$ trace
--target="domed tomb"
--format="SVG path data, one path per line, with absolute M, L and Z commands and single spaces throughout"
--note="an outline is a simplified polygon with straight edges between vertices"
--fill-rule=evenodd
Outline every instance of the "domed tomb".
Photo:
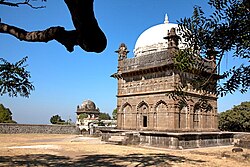
M 137 40 L 134 51 L 134 58 L 127 58 L 128 48 L 125 44 L 120 45 L 119 49 L 114 52 L 118 53 L 118 66 L 117 71 L 110 76 L 116 78 L 118 82 L 117 101 L 117 128 L 126 130 L 169 131 L 217 131 L 217 97 L 215 92 L 216 84 L 216 71 L 213 70 L 216 65 L 214 60 L 203 60 L 197 59 L 197 62 L 201 61 L 203 65 L 209 68 L 202 72 L 197 69 L 184 72 L 175 68 L 175 64 L 174 60 L 176 51 L 189 47 L 183 41 L 182 35 L 183 31 L 179 31 L 177 24 L 170 23 L 166 14 L 164 24 L 158 24 L 148 29 L 141 34 Z M 180 101 L 166 95 L 176 91 L 179 86 L 183 86 L 183 90 L 188 96 L 187 104 L 182 108 L 178 108 Z M 203 78 L 208 76 L 212 76 L 207 86 L 201 89 L 193 80 L 198 77 Z M 209 111 L 199 108 L 201 98 L 206 106 L 210 106 Z
M 89 125 L 94 122 L 98 120 L 100 112 L 98 107 L 96 107 L 95 103 L 93 101 L 89 100 L 84 100 L 82 104 L 77 106 L 77 114 L 76 125 L 80 128 L 81 132 L 83 129 L 87 130 L 89 129 Z
M 163 24 L 159 24 L 152 27 L 151 27 L 143 32 L 138 38 L 135 45 L 134 52 L 135 57 L 140 56 L 146 55 L 151 53 L 158 52 L 162 51 L 167 50 L 168 46 L 168 40 L 164 39 L 164 37 L 166 37 L 172 28 L 175 28 L 176 30 L 176 34 L 180 36 L 181 32 L 178 29 L 178 24 L 170 23 L 169 24 L 167 13 L 165 16 L 165 20 Z M 185 48 L 184 39 L 180 37 L 179 44 L 178 46 L 180 50 Z

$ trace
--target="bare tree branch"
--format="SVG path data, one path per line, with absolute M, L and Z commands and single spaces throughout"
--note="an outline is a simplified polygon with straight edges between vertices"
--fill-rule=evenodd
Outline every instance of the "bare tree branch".
M 74 45 L 78 45 L 77 40 L 77 34 L 75 30 L 69 31 L 67 31 L 63 28 L 65 27 L 51 27 L 45 30 L 41 31 L 36 31 L 28 32 L 20 28 L 6 24 L 2 23 L 0 23 L 0 33 L 6 33 L 11 35 L 22 41 L 33 42 L 47 42 L 52 40 L 56 40 L 57 41 L 66 47 L 68 51 L 72 52 L 74 49 L 73 50 Z
M 94 0 L 64 0 L 71 14 L 73 23 L 76 29 L 77 30 L 66 31 L 63 27 L 57 26 L 59 27 L 51 27 L 45 30 L 41 31 L 37 31 L 27 32 L 26 30 L 0 22 L 0 33 L 6 33 L 11 35 L 15 37 L 20 40 L 31 42 L 47 42 L 53 40 L 57 41 L 66 47 L 68 51 L 72 52 L 75 45 L 79 45 L 82 49 L 88 52 L 97 52 L 97 53 L 101 52 L 106 48 L 107 42 L 106 36 L 100 28 L 95 17 L 93 9 L 93 4 Z M 26 0 L 22 3 L 13 3 L 5 2 L 4 0 L 0 0 L 0 4 L 8 3 L 9 6 L 13 5 L 18 7 L 19 4 L 24 4 L 29 5 L 29 0 Z
M 12 2 L 7 2 L 4 0 L 0 0 L 0 5 L 5 5 L 13 7 L 19 7 L 19 5 L 27 5 L 34 9 L 35 9 L 45 8 L 45 6 L 37 6 L 37 7 L 32 5 L 30 2 L 30 0 L 26 0 L 22 2 L 14 2 L 16 3 Z

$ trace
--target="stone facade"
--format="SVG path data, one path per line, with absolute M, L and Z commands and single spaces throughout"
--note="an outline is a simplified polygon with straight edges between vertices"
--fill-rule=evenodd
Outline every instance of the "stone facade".
M 216 79 L 212 82 L 204 89 L 198 89 L 195 85 L 191 83 L 192 79 L 198 75 L 194 72 L 182 72 L 177 70 L 174 65 L 174 52 L 178 50 L 178 43 L 176 44 L 173 42 L 169 42 L 170 45 L 164 50 L 156 52 L 149 52 L 145 55 L 132 58 L 128 58 L 119 54 L 120 49 L 116 51 L 119 55 L 118 66 L 118 71 L 111 76 L 118 80 L 117 109 L 117 128 L 127 130 L 163 131 L 217 131 L 217 97 L 214 92 L 216 84 Z M 180 109 L 179 105 L 179 100 L 174 99 L 168 95 L 176 90 L 176 88 L 181 85 L 184 86 L 183 92 L 185 93 L 188 100 L 186 105 Z M 205 61 L 203 66 L 213 67 L 215 66 L 214 61 Z M 211 75 L 212 72 L 209 67 L 202 75 Z M 177 38 L 173 34 L 172 38 Z M 170 36 L 167 40 L 171 41 Z

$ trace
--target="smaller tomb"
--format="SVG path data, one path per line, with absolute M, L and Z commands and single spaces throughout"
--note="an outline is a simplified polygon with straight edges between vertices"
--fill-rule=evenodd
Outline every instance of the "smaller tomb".
M 77 109 L 77 113 L 76 111 L 77 117 L 76 124 L 80 129 L 81 130 L 88 130 L 91 123 L 96 123 L 98 121 L 100 112 L 99 108 L 97 107 L 96 106 L 94 102 L 90 100 L 86 100 L 79 106 L 78 104 Z

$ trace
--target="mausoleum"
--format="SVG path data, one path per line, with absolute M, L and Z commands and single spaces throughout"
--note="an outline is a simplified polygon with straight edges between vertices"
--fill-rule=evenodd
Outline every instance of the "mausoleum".
M 138 38 L 133 51 L 133 57 L 129 59 L 128 55 L 129 51 L 126 44 L 122 43 L 116 52 L 118 55 L 118 68 L 116 72 L 110 76 L 118 80 L 117 103 L 117 129 L 110 130 L 110 129 L 102 130 L 102 140 L 112 142 L 117 142 L 123 144 L 146 145 L 176 149 L 227 145 L 231 144 L 233 140 L 233 133 L 219 132 L 218 127 L 217 112 L 216 79 L 216 64 L 213 54 L 204 60 L 197 55 L 197 61 L 202 63 L 206 68 L 202 71 L 195 67 L 191 70 L 183 71 L 176 69 L 175 59 L 176 53 L 187 47 L 182 38 L 177 24 L 169 23 L 167 14 L 163 23 L 153 26 L 143 32 Z M 205 87 L 201 88 L 193 79 L 206 77 L 210 78 Z M 185 95 L 185 101 L 179 96 L 173 96 L 178 90 L 178 88 L 182 88 L 181 92 Z
M 77 106 L 77 112 L 76 110 L 77 117 L 76 124 L 82 131 L 83 129 L 87 130 L 89 129 L 89 125 L 90 123 L 94 123 L 98 121 L 100 112 L 98 107 L 96 107 L 95 103 L 93 101 L 89 100 L 84 100 L 82 104 Z
M 118 71 L 111 76 L 118 80 L 117 107 L 117 124 L 118 129 L 137 130 L 172 131 L 217 131 L 217 97 L 215 93 L 216 80 L 211 82 L 210 86 L 205 89 L 200 89 L 190 81 L 198 74 L 191 72 L 182 72 L 177 70 L 174 65 L 175 51 L 186 47 L 180 35 L 177 24 L 169 23 L 167 15 L 163 24 L 156 25 L 144 31 L 139 37 L 135 45 L 133 58 L 127 58 L 128 49 L 125 44 L 121 44 L 117 52 L 119 56 L 118 61 Z M 176 90 L 179 85 L 185 86 L 184 90 L 187 95 L 188 102 L 186 106 L 179 107 L 179 101 L 168 96 L 168 94 Z M 207 66 L 212 68 L 216 62 L 209 60 L 204 60 Z M 209 76 L 213 71 L 208 69 L 203 75 Z

